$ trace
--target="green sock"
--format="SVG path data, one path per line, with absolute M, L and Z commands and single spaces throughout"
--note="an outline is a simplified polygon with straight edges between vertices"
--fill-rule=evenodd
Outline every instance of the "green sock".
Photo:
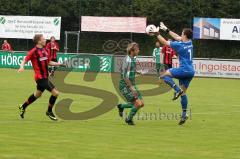
M 127 108 L 132 108 L 134 105 L 131 103 L 123 103 L 125 104 L 121 104 L 121 108 L 124 108 L 122 109 Z
M 136 109 L 134 105 L 131 109 L 131 110 L 128 117 L 129 121 L 130 119 L 131 121 L 137 112 L 138 110 L 137 107 Z

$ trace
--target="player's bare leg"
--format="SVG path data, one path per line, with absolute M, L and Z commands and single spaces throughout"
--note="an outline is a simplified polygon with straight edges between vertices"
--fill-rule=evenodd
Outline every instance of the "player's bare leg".
M 41 97 L 42 93 L 41 91 L 37 90 L 31 95 L 30 95 L 28 99 L 21 105 L 19 107 L 20 114 L 21 118 L 24 118 L 24 115 L 27 107 L 32 103 L 38 98 Z
M 182 85 L 180 85 L 180 86 L 183 91 L 182 96 L 181 94 L 181 99 L 182 113 L 181 118 L 179 122 L 179 125 L 183 125 L 186 121 L 188 119 L 187 110 L 188 101 L 186 93 L 187 89 L 187 88 Z
M 168 70 L 167 70 L 159 77 L 162 79 L 164 79 L 162 80 L 172 88 L 175 90 L 173 99 L 171 100 L 175 100 L 177 99 L 183 94 L 183 90 L 176 84 L 175 83 L 172 78 L 173 78 L 171 72 Z
M 48 110 L 47 110 L 46 114 L 50 119 L 55 121 L 58 120 L 55 116 L 52 110 L 53 107 L 59 94 L 58 90 L 55 88 L 51 91 L 51 95 L 52 94 L 49 100 Z

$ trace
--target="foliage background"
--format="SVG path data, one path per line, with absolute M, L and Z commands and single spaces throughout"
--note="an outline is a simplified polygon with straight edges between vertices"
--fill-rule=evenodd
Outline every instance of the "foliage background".
M 61 35 L 61 41 L 59 41 L 62 52 L 64 47 L 64 31 L 78 31 L 80 28 L 80 15 L 103 16 L 143 16 L 148 18 L 148 24 L 157 24 L 162 20 L 170 29 L 180 33 L 183 27 L 192 27 L 192 21 L 193 17 L 240 18 L 240 0 L 0 0 L 0 15 L 21 15 L 44 16 L 62 16 Z M 103 49 L 103 44 L 108 40 L 114 40 L 118 42 L 122 39 L 131 39 L 139 43 L 140 43 L 142 55 L 150 55 L 154 46 L 155 38 L 147 36 L 143 34 L 117 33 L 104 33 L 82 32 L 80 36 L 80 52 L 101 53 L 115 53 L 113 52 L 109 52 Z M 195 48 L 195 57 L 224 58 L 240 58 L 240 41 L 210 40 L 194 40 Z M 13 39 L 8 39 L 13 46 L 15 50 L 29 50 L 33 45 L 31 40 Z M 76 51 L 76 37 L 70 36 L 68 43 L 69 52 L 73 52 Z M 4 39 L 0 39 L 1 43 Z

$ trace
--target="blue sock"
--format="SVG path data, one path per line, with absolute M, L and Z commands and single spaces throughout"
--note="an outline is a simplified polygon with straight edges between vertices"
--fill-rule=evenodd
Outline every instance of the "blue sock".
M 176 91 L 179 92 L 180 90 L 180 88 L 178 87 L 170 76 L 165 76 L 161 78 L 166 82 L 164 83 L 166 83 Z
M 182 95 L 184 96 L 181 96 L 181 100 L 182 110 L 182 117 L 186 116 L 187 109 L 188 99 L 186 95 Z

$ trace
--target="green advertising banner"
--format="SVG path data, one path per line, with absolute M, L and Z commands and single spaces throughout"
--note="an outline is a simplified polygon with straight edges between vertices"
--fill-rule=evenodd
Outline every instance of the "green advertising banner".
M 110 72 L 114 71 L 112 66 L 114 66 L 112 61 L 113 56 L 109 55 L 105 55 L 85 54 L 71 54 L 65 53 L 67 54 L 62 53 L 58 53 L 58 61 L 61 63 L 66 63 L 68 67 L 68 69 L 75 71 L 86 72 L 84 71 L 103 72 Z M 12 53 L 8 52 L 0 52 L 0 68 L 19 68 L 19 66 L 26 55 L 26 52 L 16 52 Z M 26 69 L 30 69 L 33 67 L 32 66 L 31 62 L 28 62 L 25 67 Z

